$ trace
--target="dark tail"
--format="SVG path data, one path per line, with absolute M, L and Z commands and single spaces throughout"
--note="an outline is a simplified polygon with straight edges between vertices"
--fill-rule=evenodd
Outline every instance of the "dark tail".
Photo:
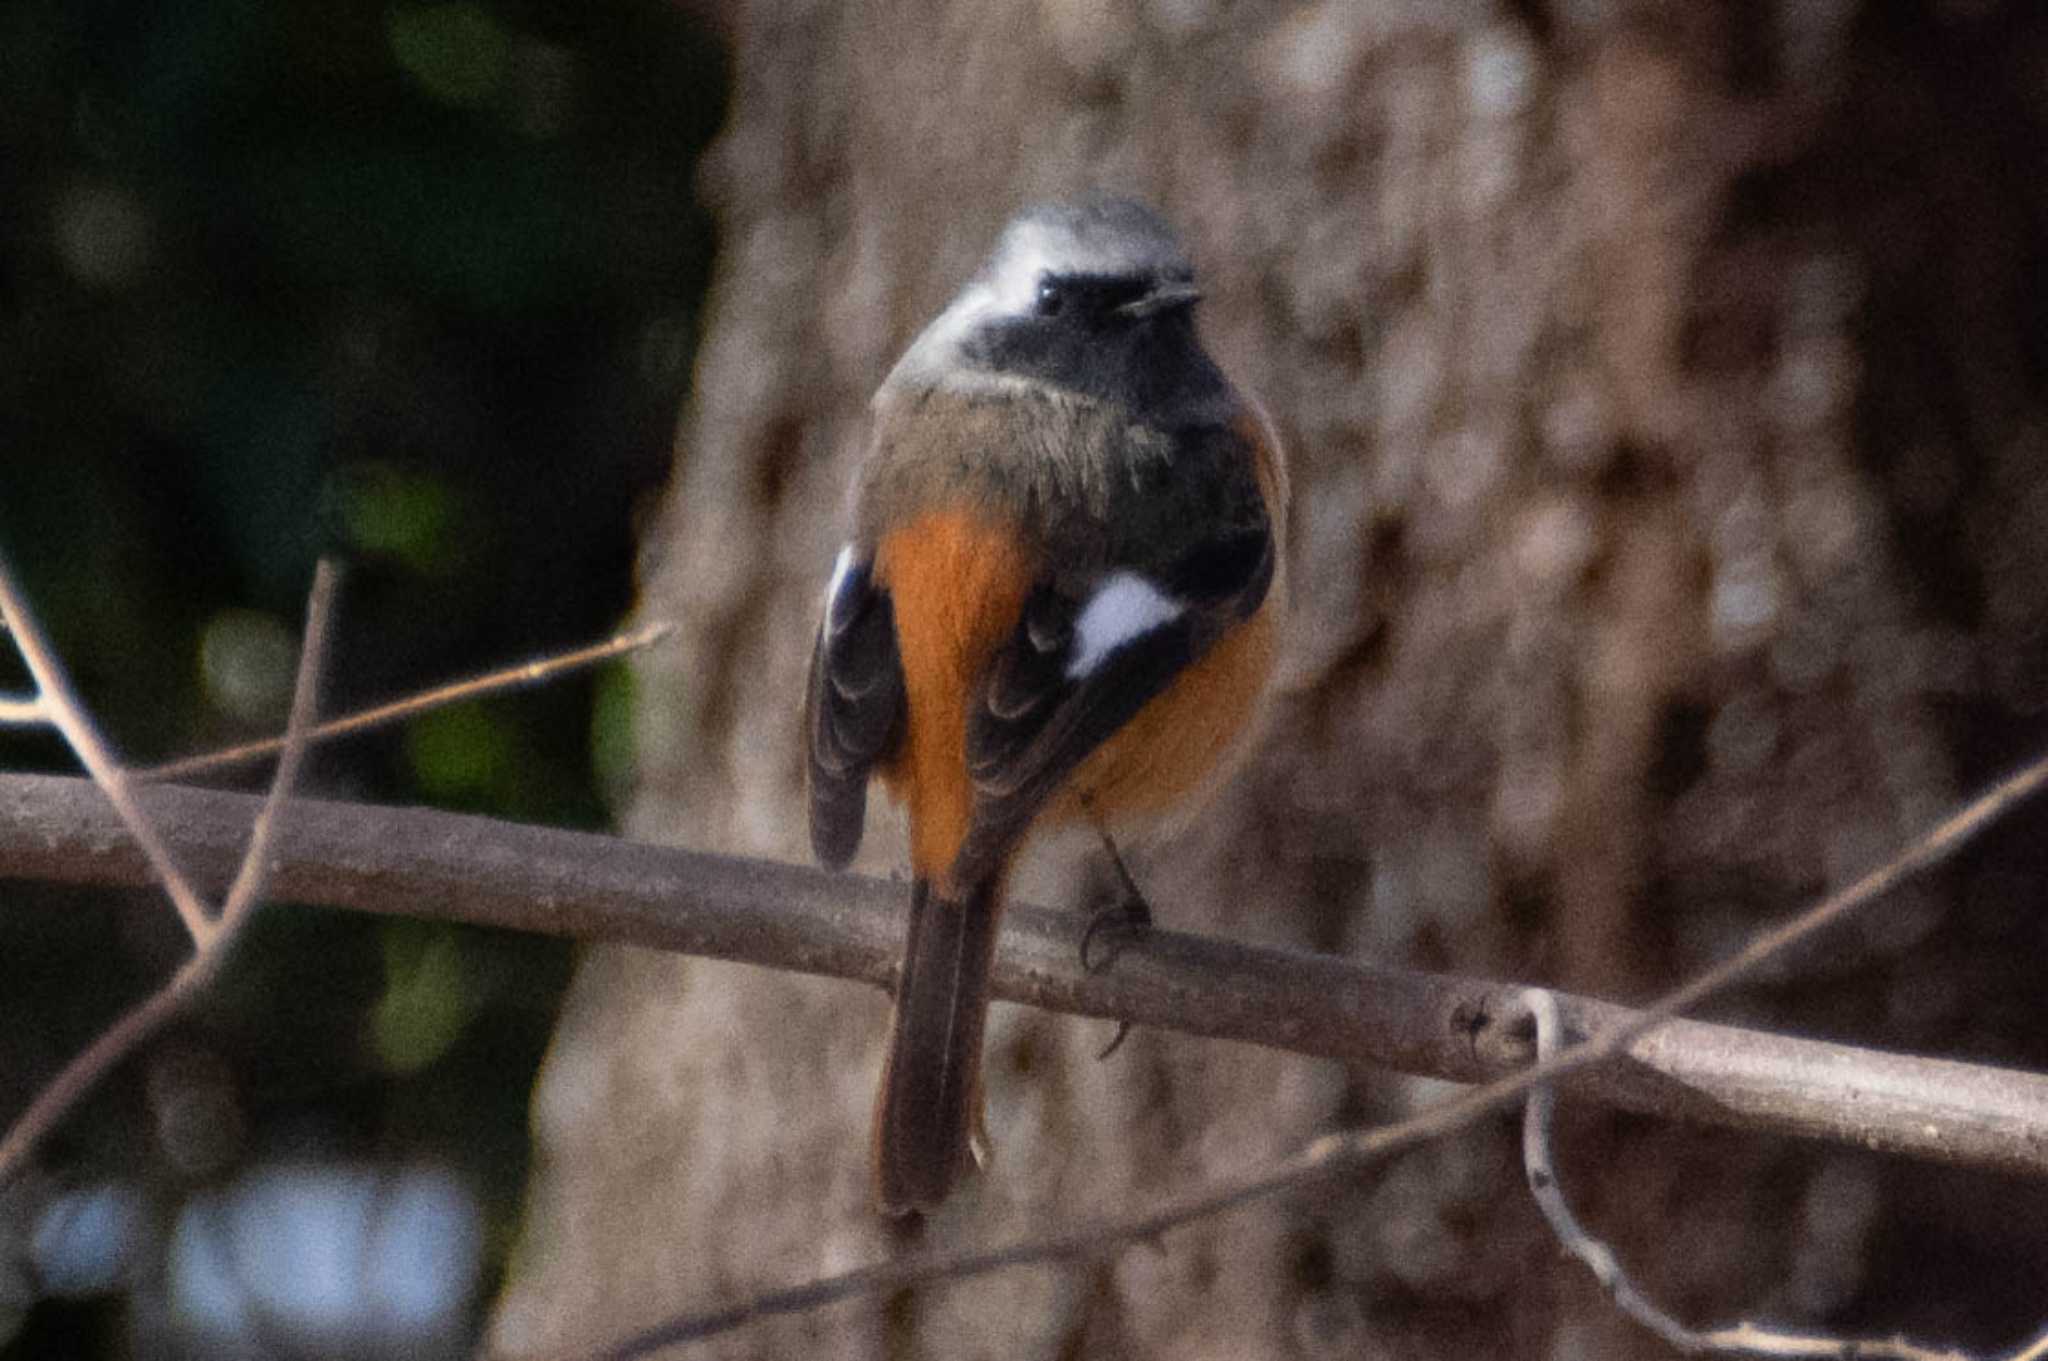
M 913 885 L 909 932 L 896 998 L 889 1051 L 878 1100 L 875 1139 L 877 1201 L 887 1214 L 934 1208 L 946 1197 L 970 1156 L 970 1141 L 981 1116 L 980 1067 L 990 965 L 1001 907 L 999 878 L 954 900 L 940 897 L 922 876 Z

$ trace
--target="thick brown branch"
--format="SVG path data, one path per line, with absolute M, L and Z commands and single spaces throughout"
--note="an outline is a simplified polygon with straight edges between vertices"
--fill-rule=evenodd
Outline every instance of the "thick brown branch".
M 787 865 L 690 852 L 455 814 L 299 799 L 274 848 L 274 899 L 651 946 L 887 986 L 901 948 L 901 886 Z M 1499 1077 L 1528 1063 L 1534 1044 L 1517 986 L 1374 967 L 1361 962 L 1158 931 L 1125 947 L 1114 968 L 1092 977 L 1078 967 L 1079 916 L 1020 904 L 1007 914 L 994 982 L 997 996 L 1031 1005 L 1468 1081 Z M 1848 1143 L 1965 1165 L 2048 1175 L 2048 1077 L 1678 1020 L 1634 1040 L 1628 1059 L 1573 1074 L 1564 1090 L 1646 1114 Z M 103 799 L 82 779 L 0 775 L 0 877 L 136 886 L 150 882 L 146 864 Z M 159 785 L 136 794 L 183 864 L 208 887 L 226 884 L 258 803 L 252 796 Z M 1568 1031 L 1596 1035 L 1637 1016 L 1625 1007 L 1560 996 Z

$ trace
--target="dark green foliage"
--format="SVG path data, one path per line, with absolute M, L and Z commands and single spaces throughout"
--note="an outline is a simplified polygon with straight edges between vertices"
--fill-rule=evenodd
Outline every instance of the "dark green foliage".
M 692 198 L 696 160 L 723 113 L 723 54 L 679 7 L 659 2 L 274 5 L 255 0 L 130 3 L 14 0 L 0 7 L 0 540 L 94 710 L 135 761 L 165 758 L 275 730 L 314 557 L 333 552 L 347 565 L 325 709 L 333 713 L 607 634 L 630 606 L 636 508 L 664 479 L 710 257 L 709 223 Z M 389 1163 L 445 1159 L 484 1195 L 487 1239 L 502 1251 L 524 1171 L 526 1095 L 569 966 L 561 944 L 275 906 L 260 918 L 207 1007 L 113 1076 L 46 1150 L 44 1168 L 63 1179 L 140 1181 L 167 1214 L 193 1185 L 281 1151 Z M 585 675 L 323 750 L 309 765 L 310 790 L 336 797 L 451 805 L 523 819 L 594 826 L 607 818 L 592 752 L 623 747 L 592 721 L 600 680 Z M 39 1082 L 183 956 L 173 920 L 161 904 L 0 883 L 0 1123 L 17 1114 Z M 225 1163 L 195 1174 L 166 1159 L 146 1089 L 168 1052 L 221 1075 L 241 1125 Z M 0 1355 L 115 1346 L 117 1303 L 43 1304 Z M 0 731 L 0 768 L 72 768 L 54 739 Z M 10 650 L 0 649 L 0 692 L 26 686 Z

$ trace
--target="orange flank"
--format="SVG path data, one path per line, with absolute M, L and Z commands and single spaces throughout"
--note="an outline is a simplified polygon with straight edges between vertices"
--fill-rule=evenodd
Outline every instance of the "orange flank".
M 1108 832 L 1139 831 L 1172 814 L 1174 823 L 1199 811 L 1204 795 L 1231 770 L 1259 700 L 1275 654 L 1275 599 L 1272 593 L 1253 617 L 1230 632 L 1082 762 L 1041 820 L 1046 824 L 1092 818 Z
M 877 575 L 891 593 L 909 720 L 902 749 L 881 773 L 893 797 L 908 807 L 911 827 L 911 853 L 914 872 L 933 881 L 943 897 L 952 898 L 972 886 L 951 884 L 950 867 L 968 832 L 973 800 L 965 753 L 967 706 L 980 692 L 980 679 L 990 659 L 1014 630 L 1036 567 L 1017 536 L 963 509 L 928 512 L 883 536 L 877 547 Z

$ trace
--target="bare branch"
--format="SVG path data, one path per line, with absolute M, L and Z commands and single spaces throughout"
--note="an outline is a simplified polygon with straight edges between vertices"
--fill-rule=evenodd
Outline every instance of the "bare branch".
M 901 947 L 903 888 L 879 881 L 452 814 L 299 799 L 275 849 L 274 898 L 640 945 L 889 985 Z M 1517 1072 L 1533 1058 L 1533 1031 L 1516 986 L 1379 967 L 1368 962 L 1157 931 L 1127 943 L 1114 968 L 1090 976 L 1078 967 L 1079 917 L 1019 903 L 1007 912 L 992 982 L 997 996 L 1047 1009 L 1110 1018 L 1473 1083 Z M 1662 1117 L 1840 1142 L 1961 1165 L 2048 1176 L 2048 1076 L 1905 1056 L 1681 1020 L 1629 1041 L 1628 1059 L 1570 1079 L 1572 1095 Z M 148 867 L 88 785 L 52 776 L 0 776 L 0 876 L 105 884 L 147 884 Z M 257 807 L 250 795 L 156 786 L 143 792 L 150 813 L 203 883 L 225 884 Z M 1641 1014 L 1587 998 L 1560 997 L 1568 1030 L 1617 1045 Z
M 2044 1333 L 2015 1356 L 2011 1361 L 2039 1361 L 2048 1356 L 2048 1333 Z
M 167 983 L 124 1014 L 85 1049 L 71 1058 L 51 1081 L 38 1090 L 31 1103 L 0 1140 L 0 1186 L 4 1186 L 23 1170 L 27 1157 L 62 1118 L 105 1074 L 166 1022 L 211 979 L 220 955 L 204 950 L 186 961 Z
M 270 851 L 281 809 L 294 786 L 311 737 L 331 627 L 337 572 L 331 560 L 319 560 L 308 600 L 302 646 L 279 760 L 266 798 L 252 825 L 249 841 L 236 876 L 224 900 L 218 924 L 221 946 L 244 923 L 260 898 L 271 867 Z
M 132 1010 L 63 1069 L 0 1142 L 0 1181 L 5 1181 L 28 1151 L 99 1077 L 208 982 L 224 947 L 261 896 L 278 809 L 296 779 L 298 759 L 310 742 L 362 731 L 459 701 L 536 683 L 646 647 L 673 632 L 673 625 L 658 621 L 592 646 L 478 676 L 306 729 L 324 665 L 334 582 L 332 565 L 324 561 L 317 567 L 291 714 L 286 735 L 137 772 L 124 770 L 75 695 L 57 657 L 40 632 L 4 562 L 0 560 L 0 632 L 11 632 L 40 689 L 34 698 L 0 700 L 0 723 L 56 725 L 120 814 L 200 952 L 159 991 Z M 268 797 L 252 823 L 249 844 L 218 921 L 212 917 L 133 798 L 133 784 L 269 756 L 284 753 Z
M 1622 1312 L 1680 1350 L 1693 1351 L 1697 1345 L 1691 1332 L 1639 1292 L 1610 1247 L 1585 1230 L 1565 1200 L 1550 1151 L 1550 1134 L 1556 1099 L 1553 1087 L 1541 1084 L 1530 1092 L 1525 1106 L 1523 1143 L 1525 1176 L 1532 1195 L 1562 1247 L 1585 1264 Z M 1562 1023 L 1555 1000 L 1546 990 L 1531 988 L 1525 995 L 1535 1021 L 1538 1059 L 1549 1059 L 1562 1048 Z
M 1169 1202 L 1158 1210 L 1026 1240 L 989 1252 L 942 1255 L 915 1255 L 757 1296 L 734 1307 L 680 1314 L 596 1353 L 607 1361 L 627 1361 L 680 1342 L 719 1335 L 771 1314 L 798 1312 L 857 1295 L 964 1279 L 1014 1267 L 1109 1254 L 1129 1242 L 1155 1239 L 1168 1230 L 1280 1192 L 1302 1190 L 1337 1173 L 1354 1174 L 1416 1144 L 1463 1129 L 1530 1092 L 1571 1074 L 1597 1079 L 1598 1065 L 1621 1054 L 1633 1040 L 1667 1023 L 1678 1008 L 1699 1003 L 1774 957 L 1870 903 L 1905 877 L 1945 858 L 1996 817 L 2048 779 L 2048 757 L 2043 757 L 1967 805 L 1878 869 L 1761 936 L 1730 961 L 1710 968 L 1639 1013 L 1605 1027 L 1594 1038 L 1480 1087 L 1437 1102 L 1405 1120 L 1387 1126 L 1328 1135 L 1270 1168 Z M 2035 1122 L 2021 1137 L 2037 1145 L 2048 1142 L 2043 1126 Z M 1516 1009 L 1533 1030 L 1525 996 L 1515 997 Z M 2042 1082 L 2037 1077 L 2014 1075 L 2012 1085 Z
M 33 697 L 28 699 L 0 699 L 0 725 L 38 726 L 50 722 L 50 711 L 40 698 Z
M 1571 1030 L 1597 1038 L 1527 1069 L 1533 1025 L 1513 988 L 1367 967 L 1347 961 L 1156 932 L 1126 948 L 1116 969 L 1095 977 L 1079 970 L 1075 920 L 1021 904 L 1011 910 L 994 977 L 996 995 L 1036 1005 L 1370 1061 L 1461 1080 L 1507 1075 L 1389 1127 L 1326 1137 L 1278 1166 L 1131 1218 L 969 1256 L 908 1258 L 660 1325 L 608 1354 L 621 1357 L 880 1288 L 933 1283 L 1021 1265 L 1102 1253 L 1281 1190 L 1366 1165 L 1502 1108 L 1537 1084 L 1571 1077 L 1574 1090 L 1642 1111 L 1828 1137 L 1955 1162 L 2048 1173 L 2048 1078 L 1671 1020 L 1672 1016 L 1869 902 L 1906 876 L 1941 860 L 2048 778 L 2043 758 L 1964 808 L 1895 859 L 1641 1012 L 1562 997 Z M 437 916 L 554 933 L 621 940 L 888 984 L 900 938 L 900 891 L 868 881 L 830 878 L 796 867 L 701 855 L 439 813 L 309 803 L 276 854 L 279 895 L 355 909 Z M 104 807 L 77 800 L 76 780 L 0 776 L 0 871 L 80 882 L 132 882 L 149 877 L 154 859 L 110 835 Z M 150 800 L 181 849 L 211 874 L 227 866 L 231 828 L 249 825 L 245 796 L 161 788 Z M 1594 1067 L 1627 1049 L 1631 1063 Z M 1860 1101 L 1842 1100 L 1843 1073 Z
M 2048 783 L 2048 756 L 2040 756 L 1978 795 L 1884 863 L 1780 925 L 1758 933 L 1735 955 L 1699 973 L 1603 1041 L 1619 1046 L 1755 972 L 1763 964 L 1830 927 L 1879 898 L 1905 880 L 1949 858 L 1976 835 Z
M 0 1186 L 21 1170 L 29 1153 L 102 1077 L 210 983 L 259 898 L 269 867 L 277 819 L 307 748 L 306 733 L 313 717 L 332 616 L 335 576 L 331 562 L 319 562 L 308 602 L 306 626 L 282 756 L 269 792 L 258 810 L 226 903 L 217 919 L 202 912 L 197 952 L 167 981 L 66 1064 L 54 1080 L 43 1087 L 0 1141 Z M 8 601 L 17 640 L 26 637 L 25 616 L 15 599 Z M 154 830 L 147 815 L 135 810 L 141 826 Z
M 1397 1124 L 1348 1136 L 1328 1136 L 1274 1170 L 1224 1182 L 1197 1197 L 1173 1202 L 1140 1218 L 1086 1222 L 1060 1233 L 1027 1239 L 988 1251 L 959 1254 L 914 1253 L 853 1271 L 762 1294 L 727 1308 L 681 1315 L 595 1351 L 564 1354 L 599 1361 L 629 1361 L 681 1343 L 706 1339 L 772 1317 L 805 1312 L 848 1299 L 940 1284 L 1016 1268 L 1105 1256 L 1128 1242 L 1151 1240 L 1194 1220 L 1214 1216 L 1295 1185 L 1342 1171 L 1349 1175 L 1455 1128 L 1434 1118 L 1441 1105 Z
M 535 684 L 648 647 L 675 631 L 673 623 L 659 620 L 593 645 L 506 668 L 442 686 L 396 701 L 322 722 L 308 734 L 309 742 L 315 743 L 376 728 L 446 705 Z M 180 759 L 132 772 L 136 781 L 162 782 L 276 755 L 283 747 L 283 738 L 271 738 Z
M 61 664 L 35 620 L 4 558 L 0 558 L 0 622 L 6 626 L 38 689 L 37 704 L 46 720 L 55 726 L 120 815 L 129 832 L 149 858 L 156 877 L 172 901 L 195 947 L 203 944 L 211 928 L 206 909 L 135 802 L 130 779 L 76 695 Z
M 1523 1138 L 1525 1176 L 1532 1195 L 1561 1246 L 1588 1267 L 1619 1310 L 1681 1352 L 1832 1359 L 1842 1361 L 1973 1361 L 1965 1352 L 1922 1347 L 1902 1339 L 1848 1339 L 1816 1334 L 1797 1334 L 1747 1323 L 1706 1331 L 1694 1330 L 1673 1317 L 1637 1286 L 1610 1245 L 1586 1230 L 1566 1200 L 1554 1163 L 1550 1141 L 1556 1100 L 1554 1088 L 1541 1084 L 1530 1092 L 1525 1108 Z M 1528 989 L 1525 999 L 1536 1024 L 1538 1059 L 1547 1059 L 1559 1052 L 1564 1042 L 1563 1026 L 1555 996 L 1545 989 Z

